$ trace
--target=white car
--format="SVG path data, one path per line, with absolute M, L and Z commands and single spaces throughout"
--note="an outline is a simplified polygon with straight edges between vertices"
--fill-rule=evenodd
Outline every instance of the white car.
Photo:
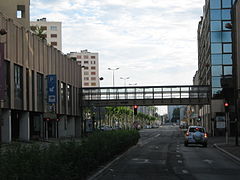
M 185 135 L 185 139 L 184 144 L 186 146 L 188 146 L 188 144 L 201 144 L 205 147 L 207 147 L 208 135 L 205 130 L 205 128 L 201 126 L 189 126 L 187 131 Z

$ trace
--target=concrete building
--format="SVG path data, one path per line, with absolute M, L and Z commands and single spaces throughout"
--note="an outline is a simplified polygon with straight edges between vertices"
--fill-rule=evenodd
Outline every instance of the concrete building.
M 184 119 L 185 110 L 186 106 L 168 106 L 167 111 L 168 109 L 168 117 L 170 122 L 176 122 L 176 120 L 174 120 L 173 113 L 175 109 L 179 108 L 180 111 L 178 112 L 180 112 L 179 117 L 179 122 L 183 119 Z
M 67 54 L 70 58 L 74 58 L 83 68 L 82 75 L 83 78 L 82 83 L 82 87 L 98 87 L 100 86 L 99 75 L 99 60 L 98 53 L 96 53 L 88 52 L 87 50 L 83 50 L 80 52 L 71 52 L 68 54 Z
M 36 29 L 38 27 L 42 29 L 46 35 L 46 39 L 49 44 L 61 51 L 62 51 L 62 23 L 60 22 L 47 21 L 47 19 L 45 18 L 40 18 L 42 19 L 37 19 L 37 21 L 32 21 L 30 22 L 31 30 L 34 32 Z
M 11 6 L 18 6 L 18 2 L 27 2 L 24 13 L 29 14 L 29 1 L 16 0 L 15 3 L 7 3 L 8 1 L 1 1 L 0 5 L 0 9 L 5 8 L 5 16 L 0 12 L 0 103 L 0 141 L 8 143 L 14 140 L 21 140 L 28 141 L 31 139 L 42 139 L 66 137 L 75 137 L 81 135 L 81 111 L 80 107 L 81 75 L 81 67 L 74 61 L 55 48 L 49 45 L 31 32 L 17 21 L 15 23 L 15 14 L 13 15 L 11 9 L 17 9 Z M 26 27 L 30 25 L 30 20 L 25 25 Z M 9 13 L 6 9 L 10 9 Z M 9 8 L 6 4 L 10 6 Z
M 22 26 L 26 28 L 27 29 L 29 29 L 30 14 L 29 13 L 30 0 L 0 0 L 0 12 L 4 15 L 8 15 L 6 16 L 11 17 L 16 24 L 17 22 L 19 26 Z
M 206 128 L 209 133 L 213 133 L 216 127 L 218 119 L 222 119 L 225 115 L 225 111 L 223 105 L 226 98 L 225 88 L 225 84 L 224 82 L 228 79 L 232 79 L 233 70 L 232 51 L 232 33 L 230 28 L 226 28 L 226 24 L 230 23 L 232 19 L 231 14 L 231 9 L 235 1 L 236 0 L 206 0 L 205 5 L 203 9 L 203 16 L 202 16 L 198 26 L 198 63 L 199 81 L 199 85 L 211 85 L 212 95 L 211 105 L 201 106 L 199 112 L 203 120 L 203 124 Z M 234 126 L 233 122 L 234 118 L 230 114 L 230 126 Z M 222 127 L 216 129 L 220 131 L 225 129 Z M 230 98 L 227 100 L 232 101 L 232 99 Z M 230 103 L 232 107 L 233 103 Z

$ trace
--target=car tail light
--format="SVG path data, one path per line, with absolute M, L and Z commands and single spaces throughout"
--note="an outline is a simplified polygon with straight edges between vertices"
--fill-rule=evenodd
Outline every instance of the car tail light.
M 187 131 L 186 136 L 189 136 L 189 132 L 188 133 Z
M 205 133 L 204 136 L 206 139 L 208 137 L 207 133 Z

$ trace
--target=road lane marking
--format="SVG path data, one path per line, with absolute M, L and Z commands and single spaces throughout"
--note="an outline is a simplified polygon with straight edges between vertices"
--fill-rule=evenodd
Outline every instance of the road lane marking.
M 213 162 L 213 160 L 209 160 L 207 159 L 202 161 L 205 162 L 211 165 Z
M 161 134 L 157 134 L 156 136 L 155 134 L 155 137 L 159 137 L 160 135 Z
M 182 156 L 180 155 L 176 155 L 177 158 L 180 158 Z
M 183 170 L 181 171 L 185 174 L 186 174 L 190 173 L 186 170 Z
M 184 162 L 182 160 L 178 160 L 178 163 L 181 164 Z

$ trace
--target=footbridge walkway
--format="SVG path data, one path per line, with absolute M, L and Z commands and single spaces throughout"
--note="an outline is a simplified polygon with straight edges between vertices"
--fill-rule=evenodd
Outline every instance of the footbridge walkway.
M 129 87 L 110 87 L 88 88 L 82 88 L 82 106 L 94 106 L 98 107 L 103 106 L 126 106 L 137 105 L 141 106 L 172 105 L 202 105 L 210 103 L 211 95 L 210 86 L 133 86 Z

